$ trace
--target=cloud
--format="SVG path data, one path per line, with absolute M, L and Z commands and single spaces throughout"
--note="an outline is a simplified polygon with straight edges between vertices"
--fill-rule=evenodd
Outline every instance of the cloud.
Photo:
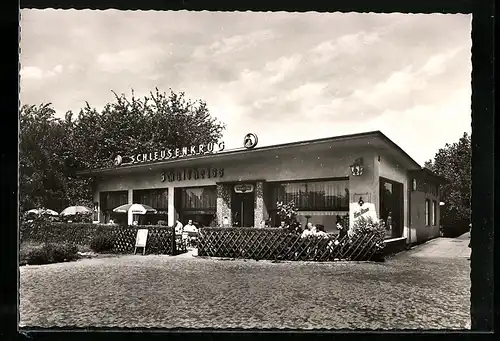
M 265 65 L 264 71 L 269 78 L 269 83 L 274 84 L 281 82 L 285 80 L 286 76 L 294 72 L 297 68 L 302 60 L 302 56 L 297 53 L 290 56 L 285 56 L 278 59 L 270 62 Z
M 355 54 L 359 53 L 369 45 L 380 42 L 379 32 L 360 32 L 343 35 L 334 40 L 323 41 L 311 49 L 312 56 L 312 60 L 317 63 L 323 63 L 329 60 L 331 60 L 341 55 L 351 54 Z
M 237 52 L 251 48 L 256 48 L 259 43 L 273 39 L 275 36 L 272 30 L 259 30 L 247 34 L 237 35 L 217 40 L 209 45 L 197 47 L 191 56 L 196 59 L 214 58 L 225 54 Z
M 63 66 L 59 64 L 59 65 L 54 66 L 54 68 L 50 70 L 45 70 L 45 71 L 40 68 L 34 66 L 30 66 L 22 67 L 20 71 L 20 75 L 22 80 L 41 80 L 49 77 L 53 77 L 63 72 Z
M 102 71 L 114 73 L 124 71 L 122 70 L 133 71 L 140 71 L 152 67 L 151 63 L 154 63 L 155 59 L 162 55 L 163 51 L 160 46 L 148 46 L 144 47 L 140 47 L 132 49 L 121 50 L 117 52 L 108 52 L 99 54 L 96 59 L 99 66 Z
M 189 98 L 205 100 L 211 112 L 227 124 L 225 139 L 228 146 L 241 146 L 241 137 L 249 131 L 258 133 L 261 145 L 316 138 L 379 129 L 385 132 L 398 143 L 406 143 L 407 152 L 431 156 L 444 140 L 460 136 L 464 127 L 470 126 L 470 19 L 470 15 L 432 15 L 333 13 L 278 13 L 173 11 L 157 12 L 34 10 L 21 10 L 21 99 L 23 103 L 52 102 L 62 116 L 67 109 L 78 111 L 87 101 L 99 108 L 114 100 L 111 90 L 129 94 L 132 87 L 138 95 L 145 94 L 157 87 L 162 90 L 184 91 Z M 433 136 L 424 148 L 418 137 L 432 132 Z M 439 133 L 434 126 L 430 130 L 424 122 L 435 122 L 447 131 Z M 412 124 L 412 116 L 417 117 L 418 124 Z M 446 122 L 455 111 L 451 124 Z

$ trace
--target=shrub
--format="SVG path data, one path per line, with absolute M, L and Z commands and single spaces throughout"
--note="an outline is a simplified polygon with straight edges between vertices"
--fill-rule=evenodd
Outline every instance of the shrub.
M 45 244 L 35 245 L 30 244 L 26 245 L 21 245 L 20 252 L 20 263 L 23 264 L 38 265 L 77 260 L 79 257 L 77 253 L 78 249 L 76 245 L 65 243 L 43 243 Z
M 295 205 L 294 201 L 291 201 L 287 204 L 283 204 L 283 202 L 277 202 L 277 213 L 280 219 L 280 221 L 284 221 L 290 232 L 295 233 L 302 233 L 300 226 L 297 220 L 297 213 L 298 211 Z
M 98 253 L 112 250 L 114 246 L 114 240 L 111 236 L 102 234 L 93 238 L 91 242 L 90 247 L 93 251 Z
M 354 222 L 353 227 L 353 235 L 373 235 L 376 242 L 377 252 L 373 255 L 372 260 L 379 261 L 383 261 L 383 251 L 385 247 L 384 239 L 385 235 L 385 228 L 378 221 L 374 221 L 370 218 L 360 217 Z
M 88 223 L 74 223 L 35 221 L 28 223 L 29 222 L 21 223 L 20 228 L 20 238 L 21 242 L 27 242 L 27 241 L 40 243 L 47 242 L 70 243 L 81 245 L 90 245 L 93 236 L 107 232 L 117 228 L 116 226 Z
M 77 212 L 76 214 L 72 215 L 70 215 L 60 216 L 60 220 L 63 222 L 67 222 L 70 221 L 73 223 L 92 223 L 93 218 L 93 214 L 90 212 Z

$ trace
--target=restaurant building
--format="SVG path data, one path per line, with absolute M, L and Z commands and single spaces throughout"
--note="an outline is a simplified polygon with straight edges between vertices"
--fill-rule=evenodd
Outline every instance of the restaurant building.
M 130 156 L 115 156 L 115 167 L 83 171 L 79 174 L 94 177 L 94 222 L 107 223 L 111 219 L 127 219 L 112 213 L 113 208 L 129 203 L 139 203 L 149 205 L 157 210 L 157 215 L 139 216 L 141 225 L 147 219 L 152 225 L 162 220 L 171 227 L 178 220 L 184 224 L 190 219 L 203 226 L 233 226 L 260 227 L 267 220 L 273 227 L 280 224 L 276 211 L 278 202 L 294 201 L 298 209 L 298 218 L 303 227 L 307 222 L 324 225 L 326 232 L 336 232 L 337 218 L 350 214 L 349 210 L 353 203 L 363 202 L 373 204 L 378 218 L 388 221 L 386 239 L 406 239 L 408 243 L 418 243 L 439 236 L 440 187 L 446 180 L 423 168 L 398 146 L 379 131 L 363 133 L 261 147 L 257 147 L 257 135 L 248 133 L 242 140 L 242 149 L 225 150 L 224 142 L 177 148 Z

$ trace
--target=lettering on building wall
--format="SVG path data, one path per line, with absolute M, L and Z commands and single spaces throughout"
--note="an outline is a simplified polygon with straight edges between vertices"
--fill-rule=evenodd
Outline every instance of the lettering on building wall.
M 125 157 L 117 156 L 114 161 L 115 165 L 116 166 L 133 164 L 157 161 L 161 161 L 191 156 L 196 156 L 201 155 L 218 153 L 225 149 L 225 145 L 224 141 L 218 141 L 220 142 L 195 145 L 187 147 L 168 149 L 146 153 L 142 153 Z
M 185 169 L 181 171 L 165 172 L 161 173 L 161 181 L 163 182 L 167 181 L 170 182 L 177 181 L 196 180 L 203 179 L 220 178 L 224 176 L 224 168 L 197 168 L 195 169 Z
M 359 211 L 355 212 L 354 213 L 354 217 L 355 219 L 358 218 L 364 214 L 369 212 L 370 209 L 367 206 L 366 208 L 361 208 Z

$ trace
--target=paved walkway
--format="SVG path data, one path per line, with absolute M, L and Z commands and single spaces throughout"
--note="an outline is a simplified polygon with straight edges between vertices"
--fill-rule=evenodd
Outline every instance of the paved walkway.
M 107 258 L 85 259 L 76 262 L 20 267 L 20 326 L 138 327 L 191 328 L 245 328 L 420 329 L 470 329 L 470 263 L 468 259 L 468 237 L 454 239 L 438 238 L 392 257 L 383 263 L 359 262 L 285 262 L 275 263 L 267 261 L 202 259 L 187 253 L 179 256 L 129 255 Z
M 468 246 L 470 240 L 469 237 L 469 233 L 466 233 L 456 238 L 446 238 L 442 237 L 431 240 L 423 244 L 417 246 L 408 251 L 406 255 L 410 257 L 427 258 L 431 259 L 434 258 L 470 258 L 470 249 Z

